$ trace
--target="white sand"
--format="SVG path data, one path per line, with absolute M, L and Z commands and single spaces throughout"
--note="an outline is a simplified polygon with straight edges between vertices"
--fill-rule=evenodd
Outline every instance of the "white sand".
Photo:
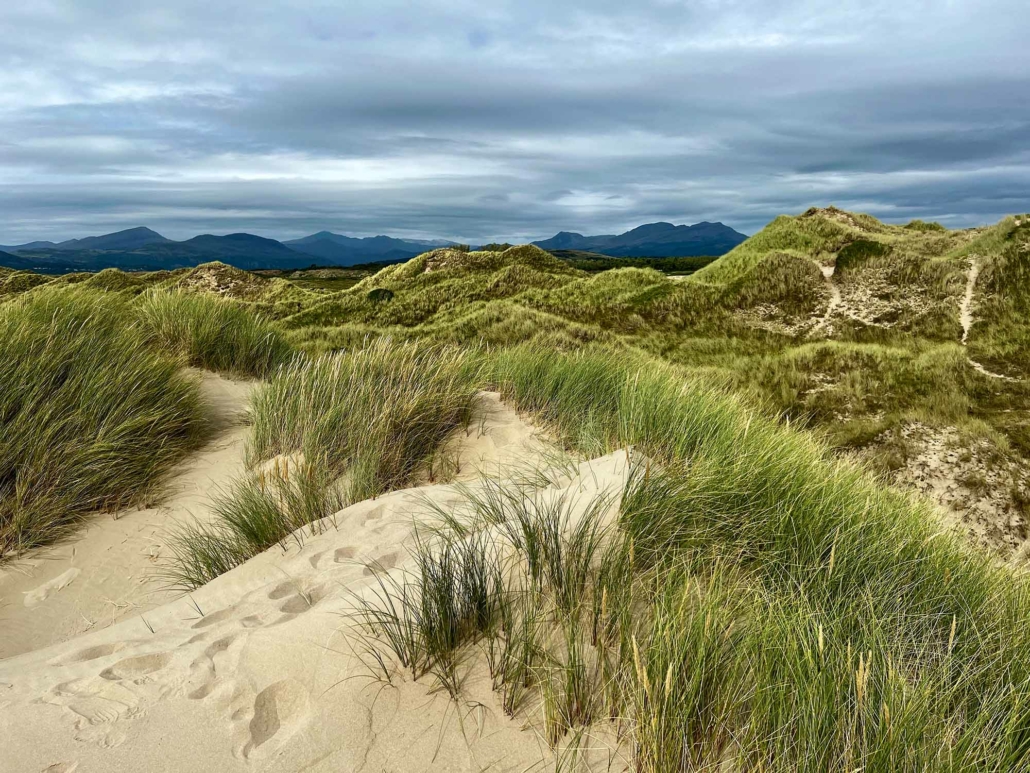
M 147 771 L 365 771 L 547 770 L 551 753 L 524 717 L 512 721 L 501 712 L 482 669 L 473 669 L 459 704 L 440 692 L 431 693 L 432 679 L 414 683 L 398 677 L 391 686 L 374 680 L 358 655 L 356 628 L 348 616 L 357 595 L 375 586 L 367 562 L 404 570 L 415 520 L 426 516 L 428 500 L 445 506 L 461 499 L 453 485 L 430 485 L 353 505 L 335 516 L 335 527 L 285 551 L 275 547 L 190 595 L 150 610 L 144 618 L 134 614 L 101 630 L 49 638 L 46 646 L 0 662 L 0 771 L 126 772 Z M 474 478 L 473 467 L 507 469 L 522 463 L 539 463 L 548 453 L 534 431 L 488 394 L 485 419 L 450 447 L 462 461 L 461 477 Z M 557 484 L 545 488 L 572 491 L 586 499 L 600 490 L 621 491 L 628 470 L 624 453 L 582 463 Z M 599 740 L 593 755 L 603 769 L 623 770 L 626 762 Z M 88 569 L 31 609 L 37 613 L 79 586 Z M 36 583 L 37 587 L 67 572 L 67 565 Z

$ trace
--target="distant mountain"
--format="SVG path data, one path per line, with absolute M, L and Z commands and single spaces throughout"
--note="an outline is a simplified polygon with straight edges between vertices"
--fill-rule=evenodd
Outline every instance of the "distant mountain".
M 30 261 L 0 250 L 0 267 L 3 267 L 18 270 L 26 270 L 31 268 L 31 261 Z
M 409 259 L 430 249 L 454 244 L 444 240 L 406 240 L 381 235 L 373 237 L 357 238 L 324 231 L 302 238 L 283 242 L 290 249 L 309 255 L 324 263 L 343 266 L 375 261 L 395 261 Z
M 354 238 L 325 231 L 286 243 L 245 233 L 237 233 L 224 236 L 202 235 L 180 242 L 171 240 L 150 229 L 141 227 L 106 235 L 59 242 L 38 241 L 7 248 L 0 258 L 0 265 L 49 273 L 66 273 L 78 271 L 95 271 L 110 267 L 126 270 L 154 270 L 190 267 L 216 260 L 244 269 L 273 268 L 280 269 L 303 268 L 314 264 L 346 266 L 371 262 L 393 262 L 404 261 L 435 247 L 454 244 L 444 241 L 398 239 L 386 236 Z
M 572 232 L 561 232 L 549 239 L 533 243 L 546 250 L 577 250 L 597 253 L 614 257 L 664 257 L 722 255 L 746 240 L 746 236 L 721 223 L 702 222 L 692 226 L 659 222 L 640 226 L 622 234 L 587 236 Z
M 170 244 L 175 243 L 150 229 L 145 227 L 138 227 L 105 235 L 80 239 L 75 239 L 60 243 L 55 248 L 63 250 L 108 250 L 129 251 L 137 249 L 153 244 Z
M 0 249 L 11 253 L 24 250 L 41 249 L 52 249 L 57 247 L 56 243 L 48 241 L 34 241 L 29 243 L 18 245 L 0 245 Z
M 37 241 L 10 247 L 0 247 L 0 265 L 49 273 L 96 271 L 111 267 L 127 270 L 155 270 L 191 267 L 210 261 L 220 261 L 244 269 L 282 269 L 303 268 L 312 264 L 344 266 L 375 262 L 384 263 L 405 261 L 433 248 L 455 244 L 444 240 L 401 239 L 383 235 L 359 238 L 323 231 L 298 239 L 283 242 L 244 233 L 222 236 L 202 235 L 183 241 L 173 241 L 146 227 L 138 227 L 109 234 L 59 242 Z M 547 250 L 574 250 L 592 252 L 614 257 L 648 257 L 722 255 L 747 237 L 720 223 L 702 223 L 692 226 L 652 223 L 619 235 L 586 236 L 565 231 L 535 244 Z
M 236 233 L 224 236 L 201 235 L 180 243 L 182 247 L 207 255 L 220 255 L 219 260 L 241 268 L 292 267 L 306 267 L 312 262 L 278 241 L 245 233 Z
M 173 243 L 168 239 L 147 227 L 137 227 L 105 235 L 69 240 L 58 243 L 46 241 L 37 241 L 19 245 L 1 248 L 13 252 L 18 252 L 40 250 L 103 250 L 130 251 L 150 244 Z
M 298 253 L 275 240 L 244 233 L 223 236 L 203 235 L 181 242 L 169 240 L 148 229 L 134 229 L 118 234 L 72 241 L 77 245 L 102 245 L 90 247 L 67 246 L 72 242 L 65 242 L 48 247 L 17 247 L 17 253 L 10 258 L 0 255 L 0 265 L 16 268 L 27 268 L 46 273 L 66 273 L 80 271 L 95 271 L 111 267 L 127 270 L 157 270 L 190 267 L 217 260 L 245 269 L 268 268 L 303 268 L 313 263 L 311 256 Z

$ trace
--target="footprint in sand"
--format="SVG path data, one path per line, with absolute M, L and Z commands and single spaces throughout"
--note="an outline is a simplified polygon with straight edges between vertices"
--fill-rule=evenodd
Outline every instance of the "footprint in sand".
M 56 659 L 50 662 L 51 665 L 62 666 L 91 661 L 111 655 L 123 649 L 131 643 L 129 642 L 112 642 L 105 644 L 97 645 L 74 653 L 66 657 Z
M 229 607 L 205 616 L 200 620 L 191 626 L 194 629 L 203 628 L 230 619 L 234 615 L 235 611 L 234 607 Z
M 393 569 L 396 565 L 399 553 L 395 552 L 389 552 L 377 557 L 364 568 L 363 573 L 366 576 L 372 576 L 377 571 L 381 571 Z
M 298 583 L 293 580 L 287 580 L 277 585 L 273 590 L 268 593 L 267 598 L 270 600 L 279 600 L 295 593 L 298 588 Z
M 307 611 L 313 607 L 326 596 L 327 592 L 324 586 L 319 585 L 302 592 L 298 592 L 279 607 L 280 611 L 287 614 L 298 614 Z
M 78 761 L 73 762 L 63 762 L 50 765 L 42 770 L 41 773 L 74 773 L 78 768 Z
M 31 591 L 25 593 L 24 604 L 27 607 L 32 607 L 44 601 L 51 595 L 69 586 L 78 576 L 82 570 L 73 567 L 67 570 L 63 573 Z
M 268 686 L 256 696 L 251 710 L 241 710 L 233 717 L 240 725 L 241 742 L 237 745 L 237 755 L 246 758 L 264 756 L 274 752 L 300 729 L 312 713 L 309 691 L 299 682 L 292 679 L 286 679 Z
M 137 680 L 145 677 L 162 669 L 169 664 L 171 657 L 166 653 L 154 653 L 129 658 L 121 661 L 101 672 L 99 677 L 111 681 L 117 681 L 125 679 Z
M 315 569 L 319 569 L 329 555 L 332 555 L 332 563 L 343 563 L 355 557 L 357 550 L 353 547 L 341 547 L 332 552 L 326 551 L 320 552 L 312 556 L 309 560 L 311 566 Z
M 366 513 L 362 522 L 363 527 L 368 525 L 369 523 L 377 521 L 381 519 L 385 513 L 386 508 L 384 506 L 380 505 Z
M 197 685 L 188 694 L 189 698 L 195 700 L 206 698 L 223 684 L 217 677 L 218 670 L 232 671 L 232 663 L 220 663 L 221 657 L 242 636 L 233 634 L 218 639 L 207 646 L 199 657 L 194 660 L 190 667 L 191 671 L 190 685 Z
M 356 548 L 352 547 L 343 547 L 337 549 L 334 553 L 334 563 L 342 563 L 354 558 L 356 554 Z
M 59 684 L 47 695 L 40 699 L 41 703 L 64 707 L 73 720 L 76 740 L 106 748 L 117 746 L 124 742 L 127 736 L 120 726 L 123 721 L 139 718 L 145 714 L 140 705 L 140 696 L 120 683 L 94 679 L 85 679 Z

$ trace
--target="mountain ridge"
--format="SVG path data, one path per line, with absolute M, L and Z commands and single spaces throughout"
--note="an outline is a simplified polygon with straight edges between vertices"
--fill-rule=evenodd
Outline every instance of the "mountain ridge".
M 745 241 L 747 237 L 722 223 L 703 221 L 694 225 L 680 225 L 659 221 L 638 226 L 621 234 L 585 236 L 576 232 L 563 231 L 548 239 L 532 242 L 545 250 L 570 249 L 593 252 L 614 257 L 686 257 L 704 255 L 718 255 L 729 251 Z
M 324 230 L 296 239 L 282 241 L 241 232 L 224 235 L 202 234 L 180 241 L 172 240 L 147 227 L 139 226 L 107 234 L 60 241 L 35 241 L 13 246 L 0 246 L 0 265 L 21 270 L 30 269 L 48 273 L 64 273 L 119 268 L 125 270 L 157 270 L 190 267 L 217 260 L 244 269 L 274 268 L 293 269 L 318 264 L 344 267 L 367 262 L 403 262 L 434 248 L 454 246 L 455 242 L 439 239 L 404 239 L 385 235 L 353 237 Z M 612 257 L 651 257 L 720 255 L 739 245 L 747 237 L 720 223 L 701 222 L 692 226 L 661 222 L 644 224 L 621 234 L 587 236 L 566 230 L 549 239 L 533 242 L 542 249 L 587 251 Z

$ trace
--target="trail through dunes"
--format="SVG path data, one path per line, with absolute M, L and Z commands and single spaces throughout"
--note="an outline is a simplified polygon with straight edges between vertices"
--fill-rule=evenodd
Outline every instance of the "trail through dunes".
M 837 309 L 841 306 L 842 300 L 842 293 L 833 280 L 833 276 L 835 271 L 835 265 L 826 265 L 817 261 L 816 264 L 819 268 L 824 278 L 829 294 L 828 304 L 825 312 L 810 331 L 810 335 L 818 331 L 824 330 L 829 324 L 832 316 Z
M 969 333 L 974 321 L 972 313 L 972 308 L 976 282 L 979 274 L 980 268 L 978 260 L 974 257 L 971 261 L 964 294 L 960 308 L 960 323 L 963 331 L 961 341 L 963 345 L 967 344 Z
M 210 494 L 242 469 L 245 433 L 241 422 L 252 385 L 202 373 L 202 389 L 214 426 L 214 435 L 206 446 L 183 462 L 168 480 L 163 499 L 155 507 L 95 515 L 75 536 L 56 545 L 32 551 L 0 568 L 0 659 L 61 642 L 88 631 L 101 629 L 128 618 L 146 632 L 145 613 L 173 597 L 156 578 L 170 527 L 192 516 L 202 520 L 210 516 Z
M 973 314 L 975 289 L 980 270 L 980 265 L 978 259 L 972 256 L 964 294 L 960 308 L 960 323 L 963 331 L 961 341 L 963 346 L 967 345 L 968 337 L 975 320 Z M 992 372 L 986 369 L 982 364 L 967 357 L 969 364 L 975 369 L 984 375 L 995 379 L 1013 381 L 1019 380 L 1012 377 Z
M 399 577 L 411 563 L 407 551 L 414 541 L 413 523 L 432 517 L 433 507 L 452 508 L 466 496 L 456 483 L 396 492 L 351 506 L 336 514 L 322 534 L 267 551 L 189 595 L 149 611 L 146 628 L 137 617 L 0 663 L 0 734 L 5 739 L 0 771 L 78 770 L 126 773 L 145 770 L 250 771 L 523 771 L 539 768 L 552 754 L 526 717 L 508 718 L 502 710 L 485 667 L 472 666 L 458 702 L 433 687 L 432 676 L 415 683 L 399 676 L 389 685 L 372 678 L 353 614 L 358 599 L 376 593 L 379 586 L 372 563 Z M 500 465 L 509 471 L 558 459 L 515 414 L 485 394 L 483 415 L 452 449 L 467 462 L 463 474 L 472 488 L 485 485 L 473 468 Z M 601 492 L 620 493 L 630 467 L 623 451 L 591 461 L 567 461 L 532 479 L 538 496 L 572 495 L 586 507 Z M 601 768 L 614 771 L 629 769 L 616 738 L 596 737 L 588 744 Z

